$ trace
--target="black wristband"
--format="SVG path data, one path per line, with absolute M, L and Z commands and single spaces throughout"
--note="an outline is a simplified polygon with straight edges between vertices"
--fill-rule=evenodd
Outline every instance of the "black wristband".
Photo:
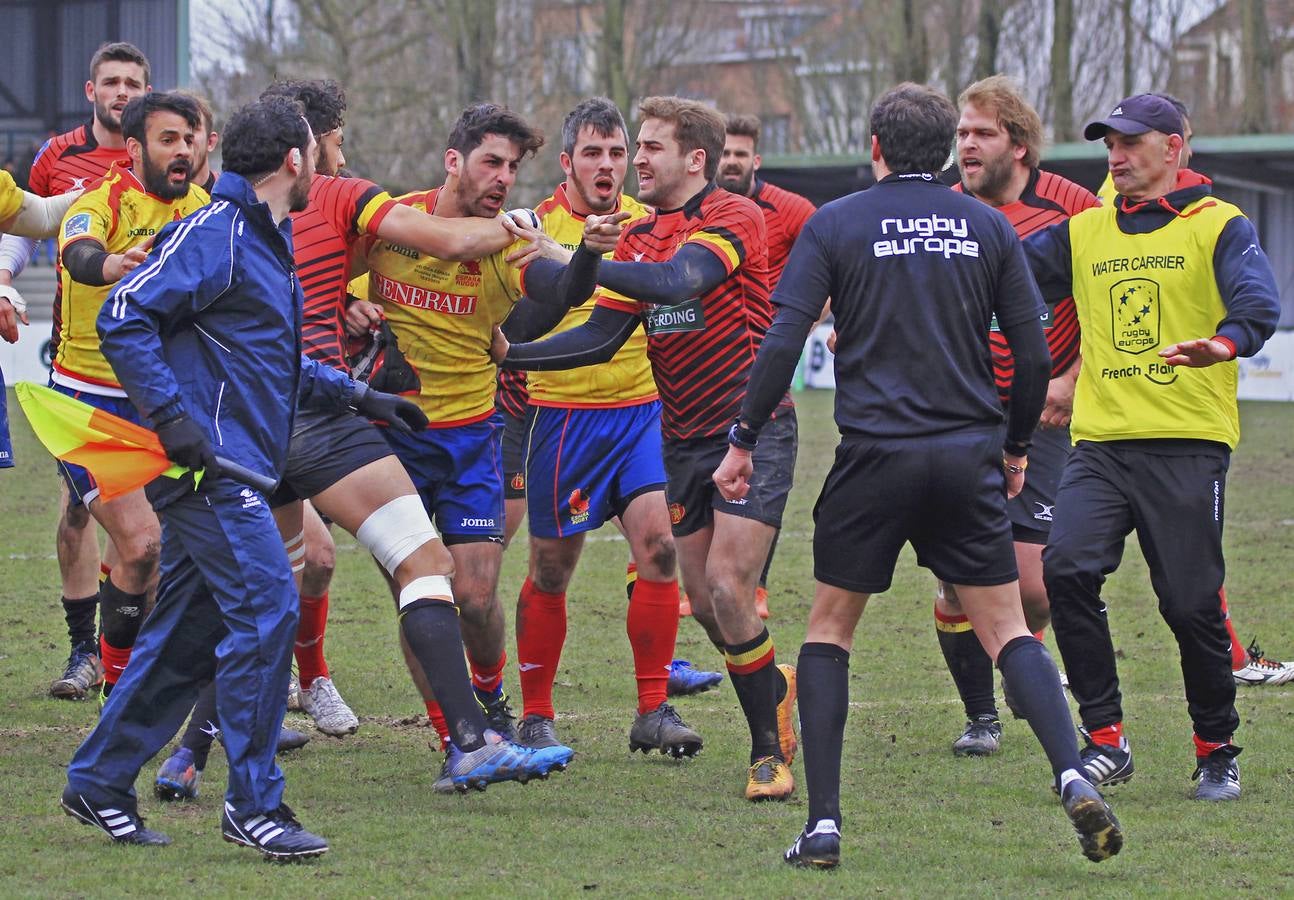
M 756 448 L 758 437 L 758 431 L 743 426 L 738 419 L 730 428 L 727 439 L 730 445 L 744 451 L 751 452 Z
M 1010 441 L 1005 441 L 1003 449 L 1004 454 L 1017 457 L 1023 457 L 1027 456 L 1030 447 L 1029 443 L 1018 444 Z

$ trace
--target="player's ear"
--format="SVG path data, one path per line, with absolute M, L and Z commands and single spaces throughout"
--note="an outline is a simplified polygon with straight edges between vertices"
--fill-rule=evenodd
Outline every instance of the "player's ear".
M 460 170 L 462 157 L 458 150 L 450 148 L 445 151 L 444 160 L 445 169 L 447 174 L 457 176 L 461 174 Z
M 878 139 L 876 135 L 872 134 L 870 138 L 871 146 L 871 158 L 873 162 L 879 161 L 881 158 L 880 148 Z
M 219 141 L 219 133 L 213 131 L 209 133 L 207 140 L 207 149 L 209 153 L 214 151 Z
M 84 91 L 85 93 L 86 99 L 92 102 L 95 100 L 94 83 L 92 80 L 86 80 Z
M 125 142 L 128 155 L 134 160 L 142 159 L 144 155 L 144 147 L 135 137 L 127 137 Z
M 559 163 L 564 173 L 568 177 L 572 176 L 573 169 L 573 162 L 571 157 L 563 150 L 559 155 Z
M 762 162 L 761 157 L 758 153 L 753 156 L 753 171 L 758 171 L 760 168 Z
M 704 150 L 699 148 L 690 152 L 687 167 L 688 171 L 693 173 L 703 171 L 706 163 L 706 154 Z

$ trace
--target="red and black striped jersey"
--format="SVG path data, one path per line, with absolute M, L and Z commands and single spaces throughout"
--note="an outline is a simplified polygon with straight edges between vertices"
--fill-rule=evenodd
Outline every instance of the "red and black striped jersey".
M 597 304 L 642 316 L 648 337 L 648 355 L 663 404 L 662 433 L 668 439 L 690 439 L 725 433 L 735 419 L 747 387 L 749 372 L 773 314 L 769 301 L 766 234 L 763 214 L 753 201 L 710 185 L 679 209 L 655 212 L 624 230 L 613 257 L 621 261 L 667 262 L 683 244 L 699 244 L 720 258 L 730 276 L 708 293 L 670 306 L 643 303 L 602 289 Z
M 529 399 L 527 372 L 500 368 L 498 372 L 495 400 L 497 409 L 513 417 L 523 418 L 527 415 Z
M 1099 204 L 1097 197 L 1085 188 L 1054 173 L 1034 169 L 1019 200 L 999 207 L 1022 240 L 1040 230 Z M 1078 358 L 1081 334 L 1073 298 L 1066 298 L 1053 305 L 1049 304 L 1048 315 L 1044 325 L 1052 362 L 1052 378 L 1061 375 Z M 1004 336 L 996 329 L 989 334 L 996 386 L 1003 402 L 1007 401 L 1014 370 L 1013 359 Z M 962 190 L 959 183 L 955 189 Z
M 92 123 L 88 122 L 70 131 L 48 139 L 35 156 L 30 170 L 28 190 L 39 196 L 49 197 L 92 187 L 107 174 L 114 163 L 119 161 L 124 166 L 130 166 L 130 158 L 125 148 L 104 148 L 99 145 L 93 134 Z M 52 359 L 57 353 L 62 327 L 62 271 L 60 262 L 55 270 L 57 279 L 52 310 L 53 319 L 50 352 Z
M 769 268 L 768 286 L 770 294 L 776 289 L 792 247 L 806 221 L 816 210 L 814 204 L 805 197 L 763 181 L 756 180 L 754 192 L 751 197 L 763 212 L 766 226 Z
M 347 285 L 350 280 L 350 253 L 355 243 L 366 234 L 375 234 L 380 223 L 395 203 L 392 197 L 376 184 L 361 178 L 328 176 L 316 174 L 311 184 L 307 209 L 292 215 L 294 255 L 298 275 L 305 297 L 302 324 L 302 351 L 319 362 L 346 371 L 346 338 L 343 324 Z

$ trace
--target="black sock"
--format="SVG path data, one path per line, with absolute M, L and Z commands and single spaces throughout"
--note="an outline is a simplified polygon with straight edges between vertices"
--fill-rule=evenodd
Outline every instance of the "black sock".
M 980 715 L 997 716 L 994 693 L 993 663 L 968 622 L 945 622 L 936 615 L 936 625 L 938 641 L 949 671 L 952 676 L 962 701 L 967 719 L 973 720 Z
M 102 634 L 107 643 L 122 650 L 132 648 L 144 619 L 146 596 L 142 594 L 133 594 L 122 591 L 110 578 L 102 583 L 100 590 L 101 623 Z
M 214 680 L 205 683 L 201 688 L 187 727 L 181 739 L 181 746 L 193 752 L 195 767 L 199 770 L 205 769 L 210 749 L 218 729 L 218 721 L 216 709 L 216 685 Z
M 429 599 L 416 602 L 400 614 L 400 627 L 405 638 L 445 716 L 453 743 L 462 751 L 469 752 L 484 746 L 485 719 L 472 687 L 466 663 L 457 610 L 451 603 L 441 600 Z
M 1020 636 L 1009 641 L 1000 651 L 997 663 L 1012 696 L 1041 744 L 1059 784 L 1059 775 L 1070 768 L 1082 772 L 1073 722 L 1060 684 L 1058 671 L 1047 649 L 1034 636 Z
M 800 650 L 797 675 L 802 751 L 809 797 L 808 825 L 810 829 L 821 819 L 832 819 L 839 827 L 841 823 L 840 802 L 840 780 L 842 745 L 848 709 L 848 684 L 849 652 L 836 645 L 827 643 L 804 643 Z
M 784 692 L 785 681 L 775 663 L 774 646 L 766 628 L 756 638 L 738 645 L 728 645 L 725 650 L 728 671 L 750 729 L 752 743 L 751 763 L 770 755 L 782 759 L 777 722 L 778 692 Z
M 777 546 L 780 530 L 774 534 L 758 584 L 762 587 L 766 588 L 768 575 L 771 567 Z
M 97 593 L 86 598 L 76 599 L 62 598 L 71 648 L 93 653 L 97 651 L 96 632 L 96 615 L 100 595 Z

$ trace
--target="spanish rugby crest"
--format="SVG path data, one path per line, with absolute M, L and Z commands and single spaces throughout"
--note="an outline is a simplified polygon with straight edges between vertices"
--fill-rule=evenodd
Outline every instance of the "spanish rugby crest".
M 1112 340 L 1116 349 L 1126 353 L 1139 354 L 1159 347 L 1160 321 L 1160 288 L 1157 282 L 1142 278 L 1122 280 L 1110 288 L 1110 296 L 1112 320 Z

